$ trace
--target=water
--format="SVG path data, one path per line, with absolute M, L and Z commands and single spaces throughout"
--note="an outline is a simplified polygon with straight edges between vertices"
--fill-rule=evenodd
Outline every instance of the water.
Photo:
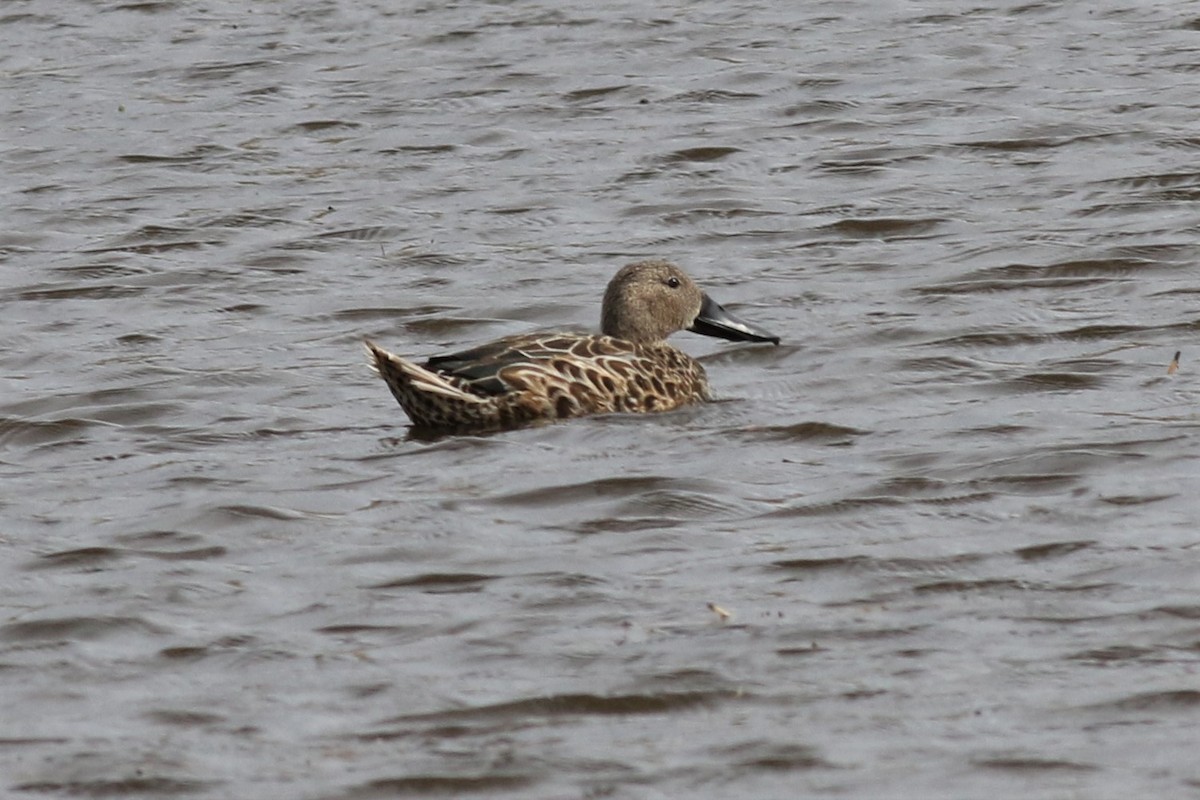
M 0 277 L 0 786 L 11 797 L 798 797 L 1185 796 L 1200 791 L 1194 718 L 1200 704 L 1194 381 L 1200 181 L 1197 126 L 1200 13 L 1193 4 L 693 3 L 651 9 L 643 4 L 81 3 L 15 0 L 0 16 L 4 225 Z M 418 357 L 540 327 L 596 325 L 602 287 L 619 265 L 647 255 L 676 259 L 729 308 L 784 337 L 782 347 L 737 346 L 680 333 L 674 342 L 705 360 L 719 402 L 660 416 L 598 418 L 483 437 L 413 438 L 385 387 L 366 369 L 361 337 Z

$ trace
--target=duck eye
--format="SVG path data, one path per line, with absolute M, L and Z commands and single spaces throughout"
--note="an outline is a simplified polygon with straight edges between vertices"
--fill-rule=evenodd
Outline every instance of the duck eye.
M 669 276 L 666 281 L 666 285 L 671 288 L 677 288 L 680 286 L 680 282 L 678 278 L 674 276 Z

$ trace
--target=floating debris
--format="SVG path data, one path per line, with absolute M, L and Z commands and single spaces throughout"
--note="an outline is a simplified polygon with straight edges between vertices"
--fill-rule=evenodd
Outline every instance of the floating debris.
M 1176 351 L 1174 356 L 1167 369 L 1167 375 L 1173 375 L 1179 370 L 1179 362 L 1181 354 L 1181 351 Z
M 706 605 L 710 610 L 719 616 L 722 622 L 727 620 L 733 615 L 729 611 L 714 603 L 711 602 Z

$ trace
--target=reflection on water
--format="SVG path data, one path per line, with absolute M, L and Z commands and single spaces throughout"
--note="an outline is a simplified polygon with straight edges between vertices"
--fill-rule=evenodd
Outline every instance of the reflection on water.
M 781 797 L 833 794 L 957 797 L 1014 792 L 1177 796 L 1200 784 L 1193 757 L 1197 626 L 1191 337 L 1197 331 L 1196 15 L 1185 6 L 735 5 L 419 5 L 408 7 L 143 3 L 87 8 L 54 1 L 6 8 L 3 95 L 6 230 L 0 234 L 2 558 L 3 788 L 17 795 L 383 797 L 418 795 Z M 360 358 L 362 337 L 416 357 L 540 327 L 592 325 L 602 286 L 618 265 L 647 255 L 674 258 L 735 309 L 784 337 L 780 348 L 743 347 L 682 334 L 672 341 L 704 360 L 719 402 L 654 417 L 602 417 L 490 436 L 408 437 L 401 412 Z

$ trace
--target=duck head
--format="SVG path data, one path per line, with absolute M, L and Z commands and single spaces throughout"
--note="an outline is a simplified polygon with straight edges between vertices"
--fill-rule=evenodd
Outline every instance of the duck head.
M 608 285 L 603 299 L 601 327 L 604 334 L 636 342 L 654 342 L 663 340 L 676 331 L 685 330 L 733 341 L 768 342 L 779 344 L 780 339 L 761 328 L 738 318 L 726 310 L 698 287 L 693 280 L 676 265 L 663 260 L 648 260 L 627 265 L 617 272 Z

